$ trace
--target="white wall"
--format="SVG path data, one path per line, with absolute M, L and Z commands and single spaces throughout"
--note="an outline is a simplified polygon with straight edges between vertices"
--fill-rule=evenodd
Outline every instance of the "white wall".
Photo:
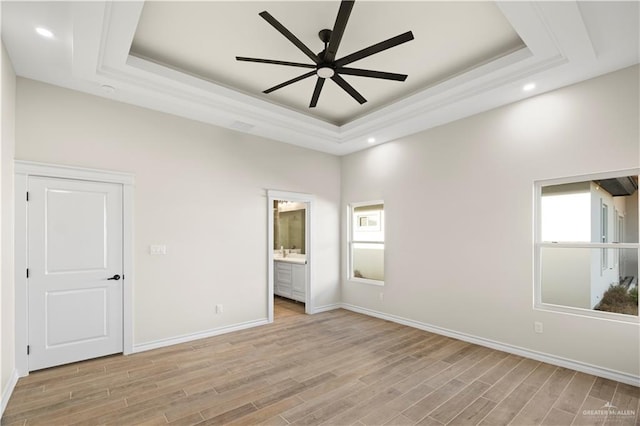
M 317 306 L 338 303 L 340 295 L 339 276 L 339 235 L 340 161 L 336 157 L 72 91 L 25 79 L 19 78 L 17 88 L 16 155 L 18 159 L 129 172 L 135 174 L 135 228 L 134 345 L 142 344 L 255 320 L 267 318 L 267 189 L 309 193 L 316 196 L 315 262 L 315 287 L 311 290 Z M 167 256 L 148 255 L 149 244 L 167 244 Z M 215 304 L 224 304 L 224 314 L 215 314 Z
M 639 97 L 639 70 L 636 66 L 513 104 L 344 157 L 342 163 L 342 194 L 343 212 L 349 202 L 372 199 L 384 199 L 386 219 L 385 287 L 343 282 L 342 299 L 348 304 L 497 342 L 597 366 L 637 377 L 640 373 L 640 335 L 638 325 L 537 310 L 533 309 L 533 181 L 613 170 L 635 168 L 640 166 Z M 533 321 L 544 323 L 544 334 L 534 334 Z M 346 244 L 346 229 L 343 225 L 343 244 Z
M 14 374 L 15 366 L 15 351 L 14 270 L 13 210 L 14 206 L 13 195 L 13 166 L 15 131 L 15 103 L 16 77 L 9 58 L 5 49 L 4 44 L 0 43 L 1 47 L 0 72 L 1 76 L 0 81 L 1 114 L 0 127 L 0 224 L 0 340 L 1 347 L 0 356 L 0 391 L 3 397 L 2 403 L 6 404 L 8 394 L 15 378 Z

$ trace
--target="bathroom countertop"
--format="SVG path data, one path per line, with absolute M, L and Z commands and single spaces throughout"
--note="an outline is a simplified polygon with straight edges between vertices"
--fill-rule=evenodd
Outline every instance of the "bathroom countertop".
M 306 255 L 302 254 L 289 254 L 285 257 L 282 257 L 282 256 L 278 254 L 274 254 L 274 261 L 281 262 L 299 264 L 306 264 Z

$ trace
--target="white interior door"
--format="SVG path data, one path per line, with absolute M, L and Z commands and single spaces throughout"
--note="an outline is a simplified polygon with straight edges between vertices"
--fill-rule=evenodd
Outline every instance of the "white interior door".
M 39 177 L 28 177 L 29 200 L 28 205 L 28 325 L 29 371 L 91 358 L 123 352 L 123 294 L 122 185 L 117 184 Z

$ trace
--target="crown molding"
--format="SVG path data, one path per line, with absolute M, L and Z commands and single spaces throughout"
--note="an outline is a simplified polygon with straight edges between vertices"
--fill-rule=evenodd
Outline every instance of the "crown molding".
M 600 64 L 577 2 L 498 2 L 499 8 L 525 43 L 526 47 L 435 84 L 394 104 L 372 112 L 341 126 L 337 126 L 319 119 L 139 57 L 130 56 L 129 51 L 144 2 L 78 2 L 73 5 L 74 16 L 83 18 L 74 21 L 73 76 L 85 82 L 84 88 L 103 96 L 96 87 L 105 84 L 117 87 L 116 93 L 108 96 L 114 99 L 255 135 L 337 155 L 344 155 L 370 147 L 365 139 L 374 136 L 380 144 L 525 98 L 521 88 L 525 82 L 536 78 L 540 89 L 536 94 L 614 70 L 619 64 Z

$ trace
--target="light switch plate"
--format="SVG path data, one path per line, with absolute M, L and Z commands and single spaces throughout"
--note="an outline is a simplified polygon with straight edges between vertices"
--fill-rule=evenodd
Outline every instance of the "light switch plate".
M 166 245 L 150 245 L 149 249 L 149 253 L 152 255 L 166 255 L 167 251 L 166 250 Z

